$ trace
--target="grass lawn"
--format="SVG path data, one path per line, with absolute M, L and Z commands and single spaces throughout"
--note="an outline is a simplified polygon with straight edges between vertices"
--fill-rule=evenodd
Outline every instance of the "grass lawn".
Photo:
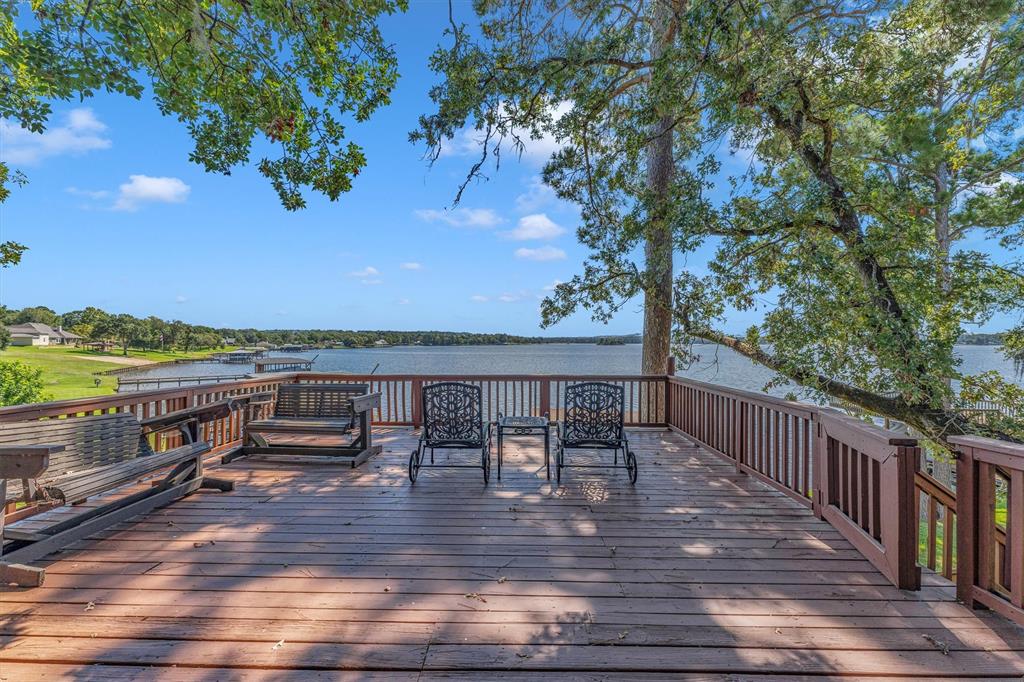
M 117 376 L 95 376 L 95 373 L 118 368 L 123 365 L 95 359 L 99 357 L 121 357 L 120 351 L 105 353 L 70 347 L 53 346 L 49 347 L 12 347 L 0 352 L 0 361 L 15 360 L 42 369 L 47 399 L 58 400 L 113 394 L 117 385 Z M 189 353 L 130 350 L 128 356 L 154 362 L 201 357 L 214 352 L 209 350 Z

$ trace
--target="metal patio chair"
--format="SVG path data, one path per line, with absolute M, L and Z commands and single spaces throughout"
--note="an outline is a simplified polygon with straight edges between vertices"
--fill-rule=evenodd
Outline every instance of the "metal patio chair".
M 490 467 L 491 425 L 484 422 L 481 387 L 469 384 L 456 382 L 440 382 L 422 386 L 422 409 L 423 429 L 417 448 L 410 456 L 408 470 L 409 480 L 415 484 L 420 468 L 482 468 L 485 486 L 489 482 Z M 480 464 L 435 464 L 434 449 L 449 449 L 480 450 Z M 430 463 L 423 463 L 426 450 L 430 450 Z
M 556 455 L 556 481 L 560 482 L 563 468 L 626 468 L 631 485 L 636 482 L 638 470 L 635 454 L 630 450 L 624 427 L 624 387 L 602 382 L 584 382 L 568 385 L 565 390 L 564 403 L 564 419 L 558 422 L 558 447 Z M 613 464 L 566 464 L 566 449 L 586 449 L 609 450 L 613 451 Z M 623 452 L 623 464 L 619 464 L 619 450 Z

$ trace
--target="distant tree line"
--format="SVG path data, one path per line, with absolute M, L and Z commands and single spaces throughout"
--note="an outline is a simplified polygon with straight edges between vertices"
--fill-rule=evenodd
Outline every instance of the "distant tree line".
M 178 320 L 166 321 L 154 316 L 138 318 L 128 314 L 114 314 L 92 307 L 60 314 L 45 306 L 28 307 L 19 311 L 0 306 L 0 324 L 11 325 L 33 322 L 45 324 L 55 328 L 59 326 L 65 330 L 78 335 L 88 342 L 112 342 L 119 346 L 125 355 L 130 347 L 148 350 L 181 350 L 187 352 L 195 350 L 222 347 L 224 335 L 211 327 L 189 324 Z
M 593 337 L 537 337 L 503 334 L 437 331 L 341 330 L 272 330 L 220 328 L 189 324 L 179 320 L 167 321 L 155 316 L 139 318 L 126 314 L 114 314 L 92 307 L 60 314 L 44 305 L 15 310 L 0 306 L 0 326 L 36 322 L 55 327 L 60 326 L 90 342 L 115 342 L 125 354 L 129 348 L 188 351 L 220 347 L 226 344 L 242 346 L 264 343 L 283 345 L 365 347 L 377 345 L 381 341 L 389 345 L 418 345 L 441 346 L 466 345 L 508 345 L 550 343 L 642 343 L 640 334 Z
M 1002 346 L 1005 341 L 1006 334 L 1002 333 L 968 333 L 962 335 L 957 342 L 961 344 L 972 345 Z

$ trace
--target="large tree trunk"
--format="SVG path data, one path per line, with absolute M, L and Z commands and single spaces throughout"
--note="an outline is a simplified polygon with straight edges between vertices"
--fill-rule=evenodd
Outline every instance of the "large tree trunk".
M 666 374 L 669 366 L 673 297 L 673 263 L 672 232 L 669 218 L 671 189 L 674 177 L 673 139 L 674 119 L 668 112 L 664 112 L 652 128 L 651 140 L 647 150 L 647 180 L 653 199 L 645 236 L 645 258 L 644 317 L 642 374 Z M 661 56 L 671 35 L 670 24 L 673 19 L 668 2 L 658 2 L 655 6 L 650 57 L 655 63 Z M 657 87 L 658 78 L 656 73 L 652 81 L 652 87 Z

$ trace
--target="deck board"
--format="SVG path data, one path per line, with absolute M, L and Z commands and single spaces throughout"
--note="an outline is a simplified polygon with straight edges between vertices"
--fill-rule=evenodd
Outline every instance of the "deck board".
M 621 472 L 569 471 L 559 487 L 545 480 L 537 439 L 507 439 L 503 480 L 485 488 L 477 470 L 423 470 L 415 487 L 404 476 L 413 436 L 409 429 L 379 429 L 383 453 L 360 468 L 292 461 L 241 459 L 217 471 L 237 484 L 233 493 L 202 492 L 105 531 L 47 559 L 47 584 L 33 590 L 5 589 L 0 605 L 0 677 L 11 679 L 341 679 L 418 680 L 459 679 L 718 679 L 729 673 L 740 679 L 803 679 L 840 674 L 869 680 L 891 676 L 1020 678 L 1024 673 L 1024 630 L 986 612 L 972 612 L 955 602 L 953 587 L 929 575 L 918 594 L 894 589 L 841 535 L 800 506 L 674 433 L 638 429 L 632 437 L 642 469 L 635 489 Z

